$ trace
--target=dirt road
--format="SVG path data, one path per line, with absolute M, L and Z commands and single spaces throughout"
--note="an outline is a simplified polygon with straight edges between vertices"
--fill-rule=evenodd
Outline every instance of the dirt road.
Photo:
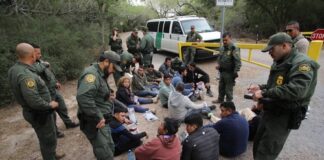
M 316 91 L 311 103 L 311 113 L 308 119 L 303 122 L 299 130 L 292 131 L 278 159 L 315 160 L 324 159 L 324 141 L 323 137 L 324 129 L 324 117 L 323 119 L 324 110 L 319 106 L 324 103 L 324 74 L 324 66 L 319 71 L 319 77 Z M 41 158 L 39 147 L 36 135 L 30 125 L 23 119 L 21 107 L 16 104 L 13 104 L 0 109 L 0 160 L 40 160 Z M 60 118 L 59 117 L 57 123 L 60 129 L 65 134 L 64 138 L 58 140 L 58 145 L 57 149 L 66 153 L 65 160 L 95 160 L 92 150 L 91 145 L 78 128 L 66 130 Z M 250 64 L 244 62 L 234 90 L 235 95 L 234 98 L 237 108 L 241 109 L 252 106 L 253 102 L 243 99 L 246 88 L 250 83 L 259 83 L 261 84 L 266 82 L 269 70 Z M 142 114 L 136 114 L 139 122 L 138 127 L 139 131 L 146 131 L 149 135 L 149 139 L 143 140 L 146 141 L 156 136 L 157 127 L 167 114 L 167 110 L 156 105 L 144 105 L 147 107 L 156 109 L 159 120 L 154 122 L 149 122 L 144 119 Z M 71 81 L 64 84 L 61 90 L 67 104 L 69 110 L 69 114 L 73 120 L 77 121 L 76 115 L 77 105 L 75 98 L 76 92 L 76 81 Z M 216 73 L 214 67 L 214 61 L 200 62 L 198 66 L 204 69 L 210 74 L 213 93 L 217 96 L 217 91 L 218 83 L 216 79 Z M 252 143 L 249 143 L 247 151 L 242 155 L 234 159 L 239 159 L 248 160 L 252 159 Z M 153 60 L 156 68 L 162 63 L 167 54 L 155 54 Z M 264 61 L 271 65 L 271 58 L 266 54 L 256 53 L 255 59 Z M 127 153 L 115 158 L 117 160 L 123 160 L 127 159 Z M 324 64 L 324 51 L 319 61 L 320 64 Z M 206 100 L 209 104 L 213 99 L 206 96 Z M 242 50 L 242 57 L 246 56 L 246 51 Z M 204 124 L 211 123 L 205 120 Z M 181 130 L 185 129 L 183 124 Z M 215 113 L 219 113 L 219 108 Z M 222 157 L 219 159 L 228 159 Z

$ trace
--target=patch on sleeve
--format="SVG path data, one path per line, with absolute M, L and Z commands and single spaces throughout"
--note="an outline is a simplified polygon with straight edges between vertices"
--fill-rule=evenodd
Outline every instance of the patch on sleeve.
M 85 81 L 89 83 L 93 83 L 95 81 L 96 77 L 92 74 L 88 74 L 87 76 L 86 74 Z
M 312 69 L 311 68 L 309 64 L 301 64 L 300 66 L 299 64 L 299 69 L 297 69 L 301 72 L 308 72 Z
M 25 81 L 25 85 L 26 83 L 27 88 L 31 89 L 35 89 L 36 83 L 34 79 L 28 78 L 30 79 L 26 79 Z

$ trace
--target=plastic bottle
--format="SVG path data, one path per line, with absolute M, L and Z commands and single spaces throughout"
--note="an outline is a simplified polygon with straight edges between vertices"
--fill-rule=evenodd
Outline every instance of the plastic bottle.
M 134 123 L 135 123 L 136 125 L 137 121 L 135 114 L 134 108 L 128 108 L 129 115 L 129 119 Z
M 128 150 L 128 160 L 136 160 L 135 157 L 135 156 L 132 150 Z

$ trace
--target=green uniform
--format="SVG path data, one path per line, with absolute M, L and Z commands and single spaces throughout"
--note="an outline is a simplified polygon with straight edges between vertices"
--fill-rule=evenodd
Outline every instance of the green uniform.
M 196 48 L 194 47 L 188 47 L 184 57 L 184 61 L 185 65 L 187 65 L 194 62 L 195 52 L 196 54 Z M 201 35 L 197 32 L 189 32 L 187 35 L 186 41 L 189 42 L 198 42 L 202 40 L 202 39 Z
M 171 92 L 171 91 L 175 91 L 175 89 L 171 83 L 169 86 L 165 85 L 161 85 L 163 86 L 160 88 L 158 96 L 159 96 L 162 108 L 163 107 L 168 108 L 168 99 Z
M 140 75 L 136 73 L 137 74 L 133 74 L 132 85 L 132 89 L 134 93 L 137 93 L 139 91 L 148 89 L 145 87 L 150 84 L 148 83 L 150 82 L 148 82 L 145 74 L 142 76 L 140 76 Z
M 125 51 L 120 55 L 121 63 L 121 67 L 124 72 L 130 72 L 130 66 L 133 65 L 133 60 L 134 56 L 127 51 Z
M 45 65 L 43 61 L 35 61 L 37 62 L 33 64 L 33 66 L 35 69 L 37 74 L 45 81 L 46 85 L 48 88 L 49 89 L 52 100 L 53 100 L 57 101 L 59 105 L 57 109 L 55 110 L 59 115 L 63 121 L 66 126 L 69 125 L 73 123 L 69 116 L 68 117 L 68 112 L 63 96 L 57 91 L 56 86 L 57 81 L 53 72 Z M 54 114 L 54 118 L 56 121 L 56 114 Z
M 140 44 L 141 39 L 140 41 L 140 38 L 136 37 L 135 37 L 132 35 L 131 35 L 127 38 L 126 45 L 127 43 L 128 52 L 139 58 L 139 64 L 142 65 L 143 65 L 142 61 L 143 57 L 141 53 L 140 55 L 139 48 L 136 47 Z
M 98 160 L 108 160 L 113 159 L 114 151 L 114 144 L 111 136 L 111 132 L 109 126 L 107 125 L 103 128 L 99 129 L 95 127 L 101 119 L 105 118 L 107 123 L 108 123 L 112 113 L 112 103 L 108 100 L 110 92 L 110 89 L 107 82 L 104 78 L 104 72 L 99 68 L 99 64 L 93 64 L 85 69 L 81 75 L 80 79 L 78 81 L 77 98 L 76 96 L 79 107 L 78 112 L 78 117 L 80 121 L 80 127 L 81 131 L 85 134 L 92 145 L 94 154 Z
M 235 78 L 237 78 L 238 73 L 241 67 L 240 50 L 241 49 L 237 48 L 234 44 L 230 44 L 227 46 L 222 46 L 220 49 L 220 54 L 217 60 L 219 64 L 220 68 L 219 67 L 220 75 L 219 87 L 218 89 L 219 93 L 218 97 L 218 101 L 224 101 L 224 98 L 226 94 L 226 101 L 232 101 L 233 99 L 233 88 L 235 84 Z
M 140 47 L 143 58 L 143 63 L 145 68 L 146 67 L 151 64 L 152 64 L 152 60 L 154 47 L 154 40 L 152 36 L 150 34 L 146 33 L 142 39 L 140 43 Z
M 276 159 L 282 149 L 291 129 L 296 129 L 295 123 L 300 121 L 296 120 L 296 116 L 300 118 L 305 115 L 308 105 L 316 87 L 317 77 L 317 72 L 319 65 L 315 62 L 311 60 L 305 55 L 300 53 L 293 49 L 289 56 L 280 62 L 276 62 L 272 65 L 268 81 L 266 85 L 260 85 L 263 97 L 275 99 L 273 101 L 268 103 L 264 102 L 264 113 L 254 140 L 253 153 L 255 160 L 271 160 Z
M 110 35 L 109 38 L 109 44 L 111 48 L 111 50 L 119 54 L 121 54 L 123 50 L 122 47 L 122 40 L 118 35 L 116 39 L 117 40 L 113 40 L 113 35 Z
M 157 82 L 157 78 L 158 79 L 162 78 L 162 73 L 154 69 L 153 70 L 152 72 L 151 72 L 147 70 L 146 70 L 145 74 L 146 74 L 147 81 L 150 83 Z
M 16 99 L 23 109 L 23 116 L 25 120 L 31 124 L 35 131 L 39 140 L 40 147 L 42 156 L 44 160 L 55 160 L 55 154 L 57 142 L 56 137 L 56 132 L 54 119 L 53 112 L 49 103 L 51 99 L 50 93 L 44 81 L 37 75 L 35 70 L 32 66 L 18 62 L 8 70 L 8 75 L 9 79 L 9 83 L 12 89 L 14 95 Z

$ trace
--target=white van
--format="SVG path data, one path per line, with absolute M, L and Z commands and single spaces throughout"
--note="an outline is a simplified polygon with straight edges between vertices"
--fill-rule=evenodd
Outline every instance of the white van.
M 154 19 L 147 21 L 146 25 L 148 29 L 148 33 L 155 39 L 155 48 L 158 50 L 162 50 L 178 54 L 178 42 L 185 42 L 187 35 L 190 31 L 190 27 L 193 25 L 195 26 L 195 30 L 202 36 L 204 42 L 220 42 L 220 32 L 213 30 L 208 23 L 206 19 L 202 17 L 192 16 L 178 16 L 171 18 Z

